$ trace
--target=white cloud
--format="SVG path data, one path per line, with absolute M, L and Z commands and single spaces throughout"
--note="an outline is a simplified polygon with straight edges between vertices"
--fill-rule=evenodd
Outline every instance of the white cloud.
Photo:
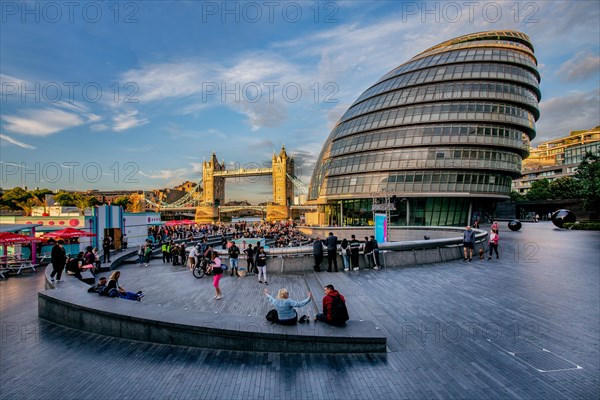
M 600 56 L 594 55 L 590 53 L 580 52 L 575 55 L 575 56 L 563 63 L 558 71 L 558 73 L 562 79 L 568 82 L 577 81 L 582 81 L 593 77 L 598 78 L 600 67 Z
M 571 131 L 576 130 L 589 129 L 594 127 L 600 125 L 600 117 L 598 111 L 600 108 L 600 90 L 596 89 L 588 92 L 573 92 L 565 96 L 551 98 L 540 103 L 541 117 L 537 124 L 537 137 L 536 141 L 542 141 L 566 135 Z
M 40 110 L 30 109 L 22 112 L 20 116 L 11 115 L 1 116 L 6 123 L 5 128 L 7 131 L 35 136 L 45 136 L 70 128 L 82 125 L 85 121 L 78 115 L 57 109 L 45 108 Z
M 91 130 L 97 132 L 105 131 L 106 130 L 110 128 L 105 124 L 94 124 L 90 126 L 90 128 Z
M 205 78 L 215 75 L 211 72 L 212 68 L 208 65 L 192 61 L 186 61 L 181 63 L 174 63 L 150 64 L 138 69 L 129 70 L 124 73 L 121 78 L 124 82 L 132 82 L 137 85 L 140 94 L 136 96 L 141 101 L 154 101 L 163 100 L 169 98 L 178 98 L 202 92 L 203 82 L 208 82 L 211 80 Z
M 112 129 L 117 132 L 119 132 L 139 126 L 143 125 L 149 122 L 146 118 L 137 118 L 138 112 L 137 110 L 132 110 L 116 115 L 113 119 L 114 124 Z
M 38 149 L 35 146 L 24 143 L 6 135 L 0 133 L 0 142 L 5 141 L 25 149 L 31 149 L 29 150 Z
M 161 180 L 167 185 L 172 185 L 179 184 L 185 180 L 197 181 L 201 176 L 202 172 L 202 163 L 194 162 L 188 164 L 192 167 L 190 168 L 165 169 L 157 171 L 151 171 L 147 172 L 139 171 L 139 174 L 147 178 Z

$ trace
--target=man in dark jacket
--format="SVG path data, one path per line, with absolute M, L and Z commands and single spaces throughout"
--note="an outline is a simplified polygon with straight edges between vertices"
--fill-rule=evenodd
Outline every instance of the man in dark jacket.
M 230 276 L 235 276 L 239 277 L 238 266 L 238 258 L 240 253 L 240 249 L 236 245 L 235 241 L 231 241 L 231 245 L 228 250 L 228 253 L 230 258 L 231 274 Z
M 51 272 L 50 279 L 51 283 L 55 282 L 54 278 L 56 275 L 57 282 L 61 282 L 62 272 L 65 266 L 66 262 L 66 252 L 63 246 L 64 242 L 60 239 L 53 247 L 51 253 L 51 260 L 53 271 Z
M 111 241 L 109 237 L 104 237 L 102 241 L 103 257 L 103 263 L 109 262 L 107 263 L 111 263 L 110 256 Z
M 380 269 L 379 256 L 379 250 L 378 243 L 373 235 L 370 236 L 370 241 L 369 241 L 372 253 L 373 260 L 374 262 L 374 266 L 373 268 L 377 270 Z
M 332 272 L 332 261 L 334 268 L 335 272 L 338 272 L 337 259 L 337 237 L 332 233 L 334 232 L 329 232 L 329 235 L 325 242 L 327 248 L 328 256 L 328 272 Z
M 320 266 L 323 260 L 323 244 L 319 237 L 317 237 L 315 241 L 313 243 L 313 253 L 315 260 L 315 264 L 314 269 L 316 272 L 320 272 Z
M 356 239 L 355 235 L 352 235 L 349 243 L 351 252 L 351 263 L 353 270 L 358 271 L 359 269 L 359 258 L 360 242 Z
M 325 286 L 325 295 L 322 304 L 323 312 L 317 314 L 315 320 L 333 325 L 340 325 L 344 323 L 347 319 L 347 311 L 345 305 L 345 298 L 335 289 L 333 285 L 330 284 Z M 341 318 L 344 320 L 339 320 L 340 316 L 334 315 L 333 308 L 333 304 L 334 300 L 339 297 L 344 304 L 343 310 L 345 310 L 346 318 Z
M 365 268 L 369 270 L 372 266 L 372 253 L 373 249 L 372 247 L 372 243 L 370 242 L 368 237 L 365 237 L 364 248 L 363 250 L 365 262 Z
M 68 260 L 66 266 L 67 273 L 73 275 L 78 279 L 82 280 L 81 271 L 81 267 L 83 264 L 83 252 L 81 252 L 76 256 L 78 257 L 73 257 L 69 259 Z

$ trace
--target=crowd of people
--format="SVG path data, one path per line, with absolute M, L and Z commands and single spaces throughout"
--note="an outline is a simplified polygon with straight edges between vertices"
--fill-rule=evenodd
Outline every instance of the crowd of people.
M 365 269 L 380 269 L 379 246 L 374 236 L 366 237 L 361 242 L 353 235 L 340 241 L 331 231 L 326 238 L 306 239 L 293 223 L 249 223 L 242 222 L 230 225 L 212 224 L 191 227 L 153 228 L 153 235 L 140 246 L 138 253 L 140 265 L 148 266 L 153 252 L 153 238 L 160 243 L 163 264 L 187 266 L 192 269 L 202 261 L 207 263 L 207 270 L 213 278 L 214 300 L 223 299 L 220 282 L 227 269 L 213 245 L 208 243 L 207 236 L 221 235 L 219 246 L 227 252 L 231 269 L 230 276 L 244 276 L 241 271 L 256 275 L 259 283 L 267 285 L 267 255 L 263 246 L 255 245 L 244 239 L 270 238 L 274 247 L 293 246 L 311 243 L 315 262 L 314 270 L 320 272 L 326 251 L 328 272 L 338 272 L 338 255 L 341 256 L 344 271 L 358 271 L 361 252 L 364 259 Z M 68 257 L 62 247 L 62 241 L 58 241 L 52 251 L 53 270 L 51 276 L 52 283 L 55 277 L 59 283 L 63 269 L 81 279 L 82 266 L 87 266 L 93 273 L 98 271 L 101 264 L 98 249 L 90 247 L 73 257 Z M 264 294 L 273 308 L 267 315 L 267 319 L 273 323 L 288 325 L 310 321 L 307 315 L 299 317 L 296 309 L 306 306 L 313 298 L 310 291 L 304 300 L 292 300 L 286 287 L 279 289 L 276 297 L 271 296 L 265 287 Z M 343 325 L 349 318 L 345 298 L 331 284 L 325 286 L 321 312 L 313 320 L 333 325 Z M 141 291 L 133 292 L 126 291 L 119 283 L 120 271 L 114 271 L 109 278 L 101 277 L 88 291 L 106 296 L 141 301 L 145 294 Z M 480 259 L 485 251 L 489 251 L 488 260 L 494 255 L 499 259 L 499 225 L 494 221 L 490 229 L 486 250 L 480 249 Z M 476 240 L 475 231 L 468 225 L 463 234 L 463 245 L 464 261 L 472 261 Z M 175 238 L 185 238 L 190 236 L 204 238 L 187 253 L 185 243 L 174 243 Z M 245 267 L 239 263 L 245 259 Z
M 371 269 L 378 270 L 381 268 L 379 244 L 373 235 L 369 237 L 365 237 L 363 242 L 356 239 L 355 235 L 351 235 L 350 241 L 345 238 L 340 242 L 339 253 L 343 262 L 345 272 L 352 270 L 357 271 L 360 269 L 359 262 L 360 253 L 362 250 L 364 259 L 365 269 Z M 324 250 L 327 250 L 328 272 L 338 272 L 337 256 L 338 252 L 338 239 L 331 231 L 326 239 L 322 239 L 318 237 L 312 242 L 315 264 L 313 268 L 316 272 L 321 272 L 321 264 L 324 258 Z

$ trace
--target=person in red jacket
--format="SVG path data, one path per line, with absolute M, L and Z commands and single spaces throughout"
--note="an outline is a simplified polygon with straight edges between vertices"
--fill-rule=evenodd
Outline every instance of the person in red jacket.
M 345 306 L 345 298 L 335 289 L 333 285 L 330 284 L 325 287 L 325 295 L 323 298 L 323 313 L 317 313 L 315 320 L 333 325 L 337 325 L 344 324 L 348 317 L 347 310 Z M 342 305 L 335 307 L 336 311 L 334 311 L 334 302 L 337 298 L 341 299 Z

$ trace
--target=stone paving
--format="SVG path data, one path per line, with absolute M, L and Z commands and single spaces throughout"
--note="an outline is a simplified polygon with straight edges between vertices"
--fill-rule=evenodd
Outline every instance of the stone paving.
M 511 232 L 501 225 L 500 259 L 463 261 L 370 271 L 270 276 L 268 289 L 272 292 L 285 285 L 293 298 L 302 299 L 309 287 L 314 292 L 319 308 L 323 284 L 333 283 L 348 300 L 351 318 L 373 320 L 388 337 L 389 353 L 378 355 L 317 355 L 236 352 L 159 345 L 103 337 L 50 324 L 37 319 L 37 291 L 45 289 L 42 271 L 0 281 L 0 399 L 84 399 L 110 396 L 125 399 L 274 399 L 285 398 L 295 399 L 504 398 L 600 398 L 600 233 L 556 230 L 551 223 L 525 224 L 520 232 Z M 139 307 L 162 307 L 263 317 L 269 307 L 255 276 L 222 278 L 223 301 L 212 301 L 212 279 L 195 279 L 187 269 L 165 265 L 155 259 L 149 267 L 122 266 L 122 285 L 131 290 L 143 289 L 146 295 Z M 300 311 L 314 316 L 314 304 Z

